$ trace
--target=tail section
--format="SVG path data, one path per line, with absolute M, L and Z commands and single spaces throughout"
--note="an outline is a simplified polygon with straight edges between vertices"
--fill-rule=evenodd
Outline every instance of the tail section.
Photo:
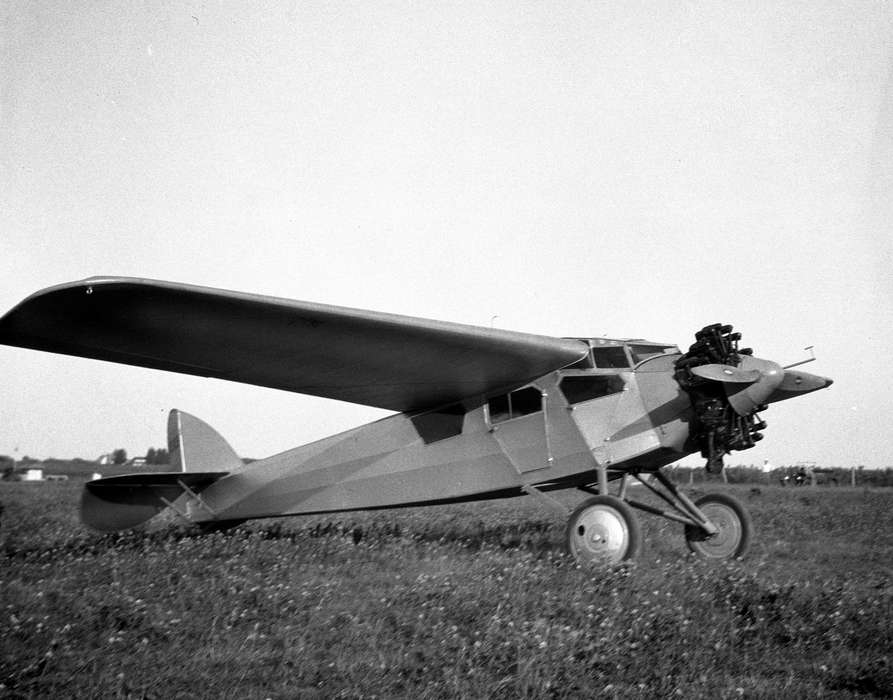
M 83 489 L 81 503 L 81 519 L 87 526 L 102 532 L 112 532 L 132 528 L 147 521 L 169 506 L 176 507 L 174 502 L 186 497 L 185 515 L 192 511 L 190 505 L 196 498 L 201 506 L 198 495 L 202 490 L 227 474 L 227 472 L 206 472 L 200 473 L 162 472 L 158 473 L 132 474 L 105 478 L 88 482 Z
M 214 520 L 213 513 L 198 494 L 217 480 L 242 467 L 242 462 L 230 446 L 213 428 L 194 416 L 175 409 L 170 412 L 168 423 L 168 443 L 171 466 L 178 471 L 133 474 L 104 478 L 88 482 L 84 488 L 81 501 L 81 520 L 89 527 L 104 532 L 109 532 L 132 528 L 149 520 L 167 507 L 173 508 L 181 515 L 189 519 L 199 516 L 202 521 Z
M 168 450 L 171 467 L 182 472 L 201 472 L 234 471 L 242 467 L 243 463 L 223 437 L 209 425 L 196 417 L 174 408 L 169 414 L 168 425 Z

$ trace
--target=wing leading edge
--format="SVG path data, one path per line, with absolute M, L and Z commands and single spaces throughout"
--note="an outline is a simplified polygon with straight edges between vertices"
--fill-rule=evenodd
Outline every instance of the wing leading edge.
M 549 337 L 153 280 L 98 277 L 47 288 L 27 298 L 0 319 L 0 343 L 15 346 L 232 381 L 363 404 L 398 411 L 414 411 L 514 387 L 577 361 L 587 350 L 580 341 Z

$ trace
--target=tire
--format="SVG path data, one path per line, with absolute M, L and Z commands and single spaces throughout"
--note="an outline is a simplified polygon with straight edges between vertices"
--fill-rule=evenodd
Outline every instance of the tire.
M 685 525 L 685 534 L 686 544 L 692 552 L 706 558 L 715 559 L 742 558 L 749 549 L 753 528 L 749 513 L 739 500 L 726 494 L 717 493 L 705 495 L 694 503 L 710 521 L 720 529 L 716 535 L 707 535 L 702 528 L 692 525 Z
M 641 535 L 638 520 L 630 507 L 617 497 L 606 495 L 599 495 L 586 500 L 572 512 L 568 520 L 566 530 L 566 545 L 569 553 L 582 565 L 598 563 L 605 564 L 613 564 L 636 557 L 640 547 Z

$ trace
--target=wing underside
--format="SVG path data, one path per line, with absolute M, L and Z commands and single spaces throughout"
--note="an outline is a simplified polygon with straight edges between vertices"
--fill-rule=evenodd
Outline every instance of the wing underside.
M 30 296 L 0 319 L 0 342 L 16 346 L 200 376 L 211 377 L 401 411 L 419 410 L 514 387 L 577 361 L 587 350 L 580 341 L 527 334 L 159 281 L 123 278 L 93 278 L 49 288 Z

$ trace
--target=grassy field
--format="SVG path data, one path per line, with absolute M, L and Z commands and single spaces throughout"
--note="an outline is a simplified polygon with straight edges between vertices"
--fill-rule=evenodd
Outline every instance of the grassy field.
M 76 520 L 80 484 L 0 484 L 0 500 L 6 506 L 0 534 L 0 697 L 193 698 L 471 697 L 475 698 L 656 697 L 860 697 L 893 695 L 893 489 L 722 487 L 738 495 L 750 508 L 758 534 L 744 562 L 710 563 L 688 556 L 679 526 L 641 513 L 645 545 L 636 564 L 581 570 L 563 552 L 563 521 L 531 498 L 468 505 L 254 522 L 228 533 L 199 537 L 173 522 L 156 523 L 145 532 L 103 537 L 86 531 Z

